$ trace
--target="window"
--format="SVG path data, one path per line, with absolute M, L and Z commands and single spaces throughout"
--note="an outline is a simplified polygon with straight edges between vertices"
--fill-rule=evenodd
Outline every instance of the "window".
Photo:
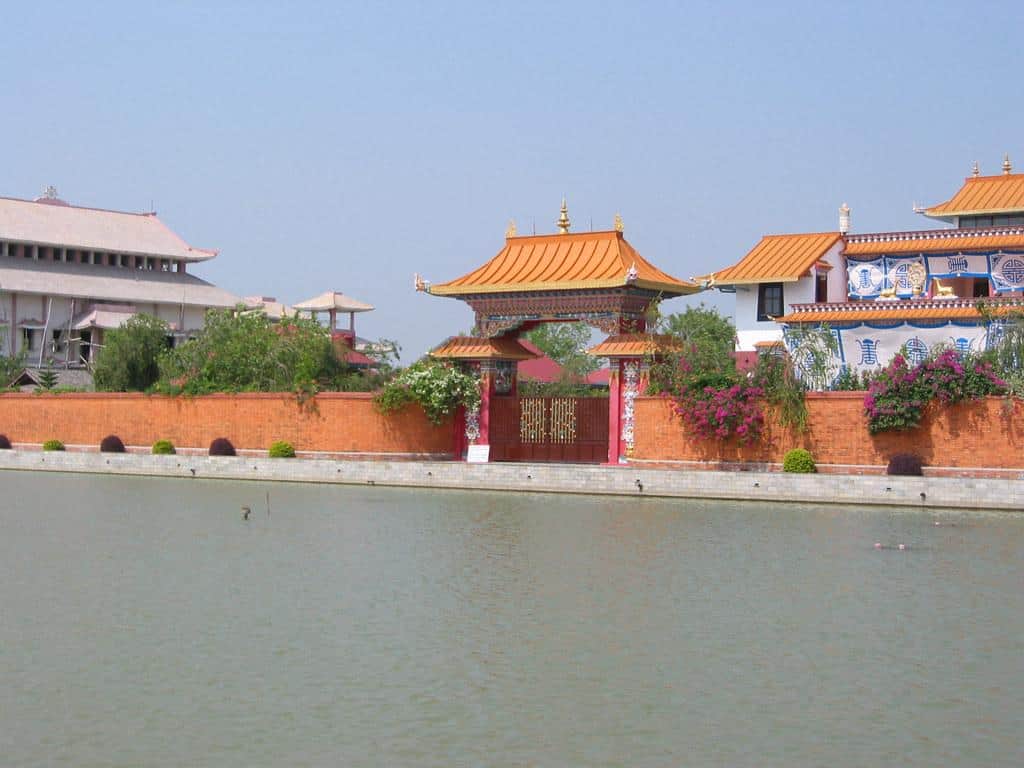
M 759 285 L 758 294 L 757 321 L 766 321 L 783 314 L 783 288 L 781 283 L 767 283 Z
M 990 294 L 989 282 L 988 278 L 974 278 L 973 283 L 972 298 L 979 298 L 988 297 Z
M 827 274 L 816 274 L 815 293 L 815 301 L 818 303 L 824 303 L 828 301 L 828 278 Z

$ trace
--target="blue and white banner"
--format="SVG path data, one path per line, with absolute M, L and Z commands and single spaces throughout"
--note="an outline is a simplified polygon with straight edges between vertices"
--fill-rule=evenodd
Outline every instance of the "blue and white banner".
M 906 323 L 891 327 L 872 324 L 863 324 L 850 328 L 838 328 L 842 358 L 849 368 L 860 371 L 874 369 L 887 365 L 898 351 L 905 345 L 909 363 L 914 364 L 923 360 L 935 346 L 951 347 L 964 352 L 980 352 L 986 348 L 987 328 L 982 325 L 948 323 L 937 326 L 917 326 Z
M 997 292 L 1004 292 L 1015 291 L 1024 289 L 1024 254 L 1018 253 L 998 253 L 990 257 L 991 271 L 991 279 Z
M 926 269 L 923 258 L 919 256 L 911 257 L 885 257 L 886 288 L 895 288 L 896 296 L 905 297 L 913 296 L 913 286 L 910 277 L 910 270 L 912 265 L 917 264 L 921 265 L 922 269 Z
M 877 297 L 883 288 L 885 273 L 884 260 L 881 258 L 870 261 L 857 261 L 849 260 L 847 264 L 848 282 L 848 294 L 851 299 L 863 299 Z
M 947 254 L 945 255 L 927 257 L 927 267 L 929 279 L 934 278 L 977 277 L 989 277 L 989 257 L 984 254 Z

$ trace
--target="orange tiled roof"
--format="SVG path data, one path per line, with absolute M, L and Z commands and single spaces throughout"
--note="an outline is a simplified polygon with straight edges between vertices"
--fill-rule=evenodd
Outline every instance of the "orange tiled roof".
M 521 345 L 517 339 L 512 337 L 481 338 L 475 337 L 452 337 L 430 352 L 431 357 L 449 359 L 473 359 L 482 360 L 486 359 L 525 360 L 532 359 L 538 356 Z
M 595 346 L 587 350 L 589 354 L 601 357 L 641 357 L 680 348 L 680 341 L 673 336 L 667 335 L 640 333 L 620 334 L 611 336 Z
M 618 231 L 508 237 L 501 251 L 483 266 L 455 280 L 430 286 L 430 294 L 451 296 L 492 293 L 625 287 L 631 285 L 677 296 L 699 291 L 698 285 L 675 278 L 658 269 L 639 254 Z M 635 279 L 629 274 L 634 264 L 636 269 Z
M 718 285 L 750 284 L 764 282 L 794 282 L 807 273 L 809 269 L 831 249 L 841 236 L 838 232 L 795 234 L 765 236 L 739 263 L 710 275 Z
M 1004 175 L 968 177 L 959 191 L 948 201 L 923 210 L 924 215 L 934 218 L 949 219 L 955 216 L 1019 212 L 1024 212 L 1024 174 L 1002 174 Z
M 794 304 L 794 311 L 774 319 L 779 323 L 852 323 L 876 321 L 920 320 L 961 320 L 979 319 L 981 315 L 977 308 L 977 299 L 922 299 L 907 300 L 840 302 L 825 304 Z M 1024 300 L 1019 299 L 985 300 L 993 314 L 1005 314 L 1011 311 L 1020 311 L 1024 304 Z
M 885 254 L 983 250 L 1024 247 L 1024 226 L 976 229 L 954 229 L 856 235 L 847 235 L 844 251 L 845 256 Z

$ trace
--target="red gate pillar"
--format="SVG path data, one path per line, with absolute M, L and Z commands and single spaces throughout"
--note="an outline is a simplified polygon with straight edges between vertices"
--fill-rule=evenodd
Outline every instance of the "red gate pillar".
M 610 362 L 609 381 L 609 410 L 608 449 L 607 464 L 618 464 L 620 459 L 621 384 L 620 375 L 620 360 L 612 358 Z
M 479 414 L 479 434 L 474 443 L 482 445 L 490 445 L 490 418 L 491 400 L 494 394 L 495 382 L 495 371 L 493 363 L 486 361 L 480 365 L 480 390 L 481 398 Z

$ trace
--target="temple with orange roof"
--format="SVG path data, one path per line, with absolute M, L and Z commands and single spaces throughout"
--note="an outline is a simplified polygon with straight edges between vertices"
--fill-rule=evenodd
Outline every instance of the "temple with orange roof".
M 555 234 L 519 236 L 511 224 L 501 251 L 483 265 L 451 281 L 431 285 L 417 275 L 414 286 L 424 293 L 463 300 L 475 313 L 475 336 L 450 339 L 431 353 L 436 358 L 459 362 L 480 377 L 482 398 L 480 413 L 466 414 L 466 445 L 486 446 L 491 460 L 620 461 L 632 451 L 633 401 L 643 389 L 647 361 L 657 352 L 661 338 L 646 333 L 646 315 L 653 302 L 700 291 L 700 285 L 666 274 L 643 257 L 624 237 L 622 221 L 617 215 L 613 230 L 572 233 L 564 199 Z M 559 402 L 522 402 L 516 393 L 516 363 L 536 356 L 518 340 L 520 335 L 542 323 L 581 321 L 609 335 L 589 352 L 610 360 L 609 398 L 532 398 Z
M 946 202 L 915 211 L 925 216 L 954 226 L 942 229 L 862 234 L 850 233 L 850 208 L 841 206 L 837 231 L 766 236 L 738 263 L 700 278 L 704 286 L 736 293 L 737 351 L 742 352 L 774 350 L 784 343 L 793 352 L 798 344 L 796 329 L 828 325 L 837 343 L 831 371 L 875 369 L 904 347 L 912 360 L 921 360 L 938 344 L 966 351 L 987 350 L 1000 336 L 1003 326 L 999 316 L 1024 307 L 1024 174 L 1013 174 L 1009 157 L 1005 157 L 1000 175 L 982 176 L 976 164 L 959 191 Z M 990 311 L 983 313 L 977 305 L 982 299 Z

